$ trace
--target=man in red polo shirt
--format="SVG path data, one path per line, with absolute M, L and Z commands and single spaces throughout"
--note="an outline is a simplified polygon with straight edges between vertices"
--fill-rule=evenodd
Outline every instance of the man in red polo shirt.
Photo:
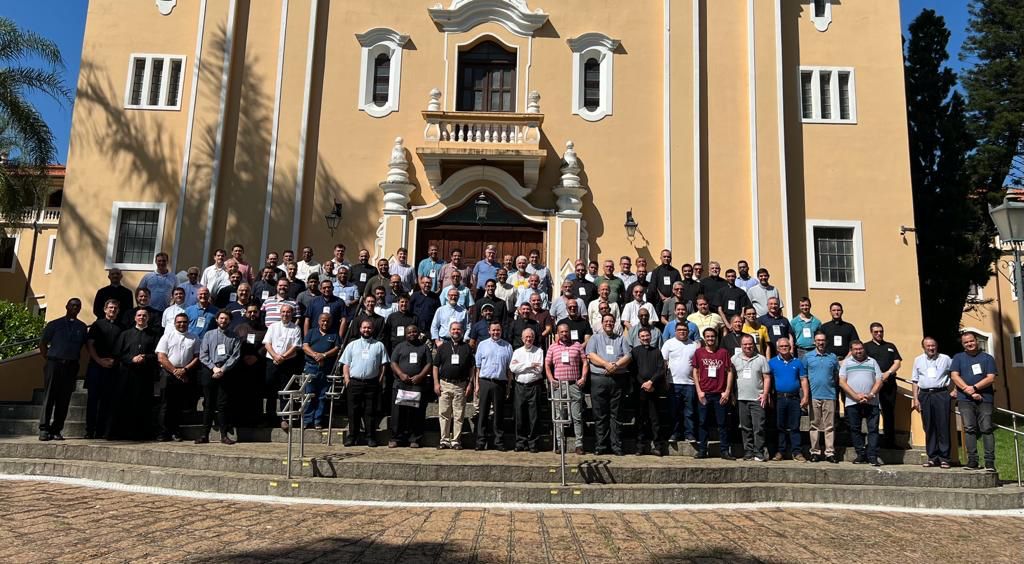
M 709 327 L 703 331 L 704 346 L 696 351 L 691 361 L 694 371 L 693 379 L 696 385 L 700 423 L 698 431 L 698 440 L 696 458 L 707 458 L 708 427 L 713 413 L 718 429 L 721 458 L 727 460 L 736 460 L 731 453 L 728 424 L 728 411 L 734 380 L 734 376 L 728 351 L 718 347 L 718 335 L 716 329 Z
M 559 394 L 558 382 L 569 381 L 570 414 L 572 419 L 575 439 L 575 454 L 580 455 L 584 454 L 583 445 L 583 421 L 582 417 L 583 403 L 583 390 L 589 374 L 589 364 L 586 359 L 586 353 L 583 345 L 571 339 L 569 324 L 563 320 L 556 328 L 556 342 L 549 347 L 545 360 L 545 370 L 547 378 L 553 387 L 553 394 Z

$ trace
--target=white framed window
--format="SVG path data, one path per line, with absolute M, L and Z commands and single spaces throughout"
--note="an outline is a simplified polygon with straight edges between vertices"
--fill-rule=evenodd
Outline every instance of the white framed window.
M 865 279 L 863 253 L 862 226 L 860 221 L 826 220 L 807 220 L 806 229 L 809 287 L 819 289 L 838 289 L 861 290 L 865 289 Z
M 802 122 L 807 123 L 830 123 L 855 124 L 857 120 L 855 77 L 854 69 L 847 67 L 801 67 L 799 76 L 800 80 L 800 98 Z
M 118 268 L 128 271 L 148 271 L 153 269 L 154 256 L 162 248 L 166 207 L 166 203 L 144 202 L 113 202 L 111 220 L 108 236 L 105 268 Z
M 961 330 L 962 333 L 972 332 L 976 334 L 979 347 L 979 350 L 983 351 L 989 354 L 993 354 L 994 344 L 992 333 L 988 332 L 972 327 L 966 327 Z M 1019 343 L 1020 338 L 1019 333 L 1014 337 L 1015 343 Z M 1016 354 L 1014 358 L 1016 360 Z
M 810 16 L 810 20 L 818 31 L 823 32 L 828 29 L 832 21 L 832 0 L 808 0 L 809 4 L 808 8 Z
M 614 52 L 621 42 L 599 33 L 587 33 L 578 37 L 568 39 L 568 44 L 572 52 L 573 59 L 572 70 L 572 113 L 588 121 L 598 121 L 613 113 L 613 92 L 614 88 L 613 73 Z
M 47 244 L 47 252 L 44 270 L 44 274 L 50 274 L 53 270 L 54 257 L 57 235 L 50 235 Z
M 0 273 L 12 273 L 17 269 L 18 263 L 18 251 L 20 244 L 20 233 L 14 233 L 0 236 Z
M 182 89 L 184 81 L 186 57 L 182 55 L 144 54 L 131 54 L 124 104 L 127 109 L 180 110 Z
M 386 28 L 375 28 L 361 34 L 355 34 L 361 46 L 361 61 L 358 108 L 373 117 L 380 118 L 399 110 L 399 102 L 402 56 L 403 48 L 410 37 Z
M 1012 335 L 1012 356 L 1011 363 L 1013 367 L 1024 367 L 1024 352 L 1022 352 L 1022 340 L 1021 333 L 1019 332 Z

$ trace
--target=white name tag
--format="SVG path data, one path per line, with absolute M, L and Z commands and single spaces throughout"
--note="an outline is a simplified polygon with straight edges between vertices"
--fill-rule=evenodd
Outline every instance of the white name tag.
M 400 337 L 405 336 L 405 327 L 403 326 L 398 326 L 396 329 L 396 335 Z
M 833 339 L 833 346 L 838 347 L 844 346 L 843 345 L 843 341 L 842 336 L 836 335 Z
M 582 296 L 586 296 L 586 288 L 581 286 L 578 291 L 579 295 Z
M 429 275 L 430 278 L 436 278 L 437 274 L 437 271 L 435 270 L 430 270 Z
M 734 355 L 739 355 L 741 352 L 741 347 L 735 347 L 734 350 Z
M 605 347 L 605 351 L 606 355 L 610 355 L 608 356 L 614 355 L 614 346 L 612 345 L 606 345 Z
M 237 293 L 232 292 L 232 293 L 229 294 L 229 301 L 233 302 L 236 301 L 237 301 Z
M 456 353 L 451 355 L 451 364 L 454 365 L 459 365 L 460 363 L 460 355 Z
M 412 364 L 418 364 L 418 353 L 416 352 L 412 352 L 410 353 L 409 362 Z
M 981 375 L 982 373 L 982 369 L 980 365 L 980 364 L 975 363 L 977 364 L 972 364 L 971 368 L 973 376 L 974 375 Z
M 927 377 L 930 379 L 935 379 L 937 376 L 937 371 L 936 367 L 930 366 L 926 369 Z
M 749 368 L 744 368 L 742 372 L 742 379 L 748 380 L 752 379 L 752 370 Z
M 579 336 L 578 330 L 571 330 L 570 332 L 570 336 L 572 340 L 578 340 Z
M 713 379 L 717 378 L 717 366 L 712 365 L 708 367 L 707 374 L 708 378 L 712 378 Z
M 216 348 L 216 354 L 222 356 L 226 355 L 226 345 L 222 343 L 223 344 L 218 344 Z
M 671 284 L 671 281 L 669 276 L 664 276 L 663 279 L 663 285 L 667 285 L 666 286 Z
M 196 326 L 199 328 L 204 328 L 206 324 L 206 318 L 204 317 L 198 317 L 196 320 Z
M 804 327 L 802 330 L 802 337 L 805 338 L 811 338 L 812 336 L 811 331 L 809 327 Z
M 261 295 L 261 299 L 263 300 L 267 300 L 269 297 L 269 291 L 262 291 Z
M 363 349 L 361 352 L 361 357 L 364 361 L 369 359 L 369 349 Z
M 727 309 L 731 310 L 735 310 L 736 304 L 735 300 L 728 300 L 727 303 Z
M 777 336 L 781 336 L 781 326 L 779 325 L 773 325 L 772 328 L 773 335 Z
M 365 272 L 364 273 L 360 273 L 359 281 L 362 282 L 366 282 L 367 280 L 367 276 Z
M 255 333 L 249 333 L 246 337 L 247 342 L 250 344 L 254 344 L 256 335 Z
M 561 354 L 561 363 L 564 364 L 568 364 L 570 361 L 570 356 L 568 352 L 564 350 Z
M 331 312 L 331 310 L 329 306 L 324 306 L 322 309 L 322 313 L 330 314 Z

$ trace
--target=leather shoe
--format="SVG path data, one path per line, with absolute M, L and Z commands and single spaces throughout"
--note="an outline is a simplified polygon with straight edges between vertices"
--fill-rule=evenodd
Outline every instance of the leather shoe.
M 39 436 L 40 437 L 38 437 L 40 441 L 49 441 L 51 440 L 51 436 L 49 432 L 47 431 L 40 431 Z
M 171 440 L 175 442 L 183 442 L 184 438 L 177 434 L 172 434 L 171 436 Z
M 51 439 L 57 441 L 63 441 L 66 439 L 65 438 L 62 434 L 58 432 L 59 433 L 52 433 L 50 436 Z
M 346 438 L 343 442 L 343 446 L 346 447 L 351 447 L 355 446 L 355 442 L 354 439 L 350 438 Z
M 195 444 L 205 444 L 209 443 L 209 439 L 208 436 L 203 435 L 205 436 L 201 436 L 194 441 Z
M 374 448 L 378 446 L 377 440 L 373 439 L 368 439 L 367 442 L 367 446 L 371 448 Z
M 585 454 L 585 452 L 583 448 L 581 447 L 576 447 L 574 451 L 574 454 L 579 455 L 581 456 Z
M 495 445 L 495 449 L 500 452 L 505 452 L 508 450 L 506 446 L 502 443 L 498 443 Z
M 237 442 L 229 437 L 229 436 L 225 435 L 221 437 L 221 443 L 227 445 L 233 445 Z
M 169 436 L 165 435 L 159 435 L 156 439 L 157 442 L 168 442 L 171 440 Z

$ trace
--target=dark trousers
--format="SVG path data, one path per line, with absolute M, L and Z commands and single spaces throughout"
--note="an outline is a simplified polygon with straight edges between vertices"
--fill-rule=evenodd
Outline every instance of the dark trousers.
M 648 441 L 659 441 L 661 428 L 659 416 L 659 390 L 656 385 L 649 393 L 638 387 L 636 391 L 637 443 L 638 451 L 648 446 Z
M 534 448 L 538 447 L 540 432 L 539 412 L 540 404 L 544 397 L 544 391 L 546 383 L 545 378 L 528 384 L 516 383 L 514 393 L 514 408 L 516 416 L 516 448 Z
M 705 403 L 699 405 L 700 421 L 698 432 L 698 440 L 697 451 L 701 454 L 706 454 L 712 420 L 717 425 L 721 455 L 731 452 L 728 424 L 728 405 L 721 405 L 721 393 L 705 393 Z
M 416 385 L 395 381 L 392 386 L 391 399 L 391 407 L 389 425 L 391 433 L 391 440 L 402 442 L 417 443 L 421 442 L 424 430 L 426 409 L 428 403 L 426 394 L 429 386 L 425 384 Z M 420 401 L 417 407 L 396 405 L 399 390 L 420 392 Z
M 271 360 L 267 358 L 263 391 L 265 402 L 263 415 L 269 420 L 275 420 L 278 412 L 285 407 L 286 399 L 282 398 L 279 393 L 287 384 L 290 378 L 301 371 L 294 361 L 296 359 L 290 359 L 280 364 L 276 364 Z
M 377 431 L 378 419 L 379 383 L 377 377 L 364 380 L 351 378 L 347 389 L 347 404 L 349 424 L 349 436 L 353 441 L 357 441 L 364 437 L 368 440 L 374 438 L 373 434 Z
M 306 404 L 303 413 L 302 424 L 306 427 L 318 425 L 323 425 L 325 415 L 324 414 L 327 403 L 327 399 L 326 395 L 329 388 L 329 383 L 326 372 L 322 372 L 317 374 L 310 374 L 311 378 L 309 382 L 306 386 L 304 392 L 313 396 Z
M 39 422 L 40 432 L 48 432 L 52 434 L 56 434 L 62 431 L 67 415 L 71 397 L 75 389 L 79 365 L 78 360 L 67 360 L 47 359 L 44 369 L 45 389 L 43 408 Z
M 477 439 L 477 445 L 484 444 L 493 436 L 492 444 L 502 443 L 504 434 L 503 429 L 505 414 L 505 403 L 508 384 L 506 380 L 494 380 L 481 377 L 479 381 L 479 401 L 476 425 Z M 494 411 L 493 422 L 493 435 L 488 432 L 489 422 L 489 413 L 492 407 Z
M 879 437 L 879 427 L 880 409 L 878 405 L 863 403 L 846 406 L 846 414 L 851 435 L 851 442 L 858 456 L 865 456 L 869 462 L 873 462 L 877 456 Z M 862 421 L 866 421 L 867 428 L 865 448 L 865 434 L 862 430 Z
M 229 391 L 230 385 L 227 381 L 227 375 L 215 379 L 212 374 L 212 370 L 204 368 L 205 373 L 201 380 L 203 391 L 203 415 L 204 435 L 208 436 L 213 425 L 214 419 L 216 417 L 218 427 L 222 436 L 227 436 L 229 429 L 229 420 L 228 416 L 229 404 Z
M 612 376 L 604 374 L 599 374 L 592 377 L 591 386 L 591 397 L 594 416 L 596 437 L 595 452 L 600 453 L 607 452 L 610 446 L 612 451 L 618 452 L 622 450 L 620 419 L 622 401 L 627 389 L 629 375 L 624 374 Z
M 671 416 L 673 423 L 671 435 L 675 439 L 695 440 L 696 436 L 696 429 L 697 401 L 696 388 L 694 384 L 672 384 L 669 393 Z
M 895 407 L 898 389 L 896 382 L 895 377 L 890 377 L 881 387 L 878 394 L 881 418 L 883 425 L 881 444 L 883 448 L 895 448 L 895 433 L 896 429 L 895 414 Z
M 103 434 L 110 416 L 113 395 L 112 391 L 116 377 L 116 368 L 104 368 L 90 361 L 87 368 L 86 379 L 87 399 L 86 422 L 86 435 Z
M 739 425 L 741 433 L 745 456 L 764 456 L 765 442 L 765 430 L 764 426 L 766 415 L 764 409 L 757 400 L 750 401 L 741 399 L 738 403 L 739 409 Z
M 968 462 L 978 462 L 977 443 L 978 436 L 982 438 L 985 451 L 985 464 L 994 464 L 995 456 L 994 426 L 992 420 L 993 403 L 976 402 L 972 400 L 958 400 L 958 407 L 960 411 L 965 435 L 965 448 L 967 452 Z
M 776 394 L 776 422 L 778 429 L 778 453 L 795 455 L 801 453 L 800 434 L 800 428 L 801 410 L 799 397 L 788 396 L 781 394 Z
M 172 374 L 161 368 L 160 380 L 161 394 L 158 419 L 159 431 L 160 436 L 167 437 L 174 435 L 180 435 L 180 426 L 186 398 L 190 391 L 189 384 L 178 379 Z M 204 399 L 204 410 L 206 405 Z
M 926 437 L 926 451 L 929 461 L 950 462 L 950 433 L 949 435 L 951 399 L 947 391 L 942 389 L 935 391 L 919 391 L 919 400 L 924 430 Z

